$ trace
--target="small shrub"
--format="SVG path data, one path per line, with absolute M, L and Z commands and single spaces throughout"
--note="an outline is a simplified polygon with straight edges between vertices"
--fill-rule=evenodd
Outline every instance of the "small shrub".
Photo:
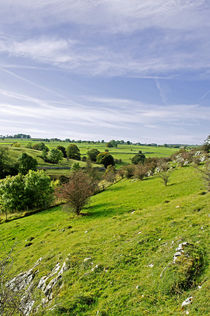
M 134 156 L 131 160 L 132 163 L 136 165 L 140 163 L 141 163 L 143 164 L 146 158 L 144 154 L 143 155 L 142 151 L 138 151 L 140 152 Z
M 106 170 L 104 175 L 104 179 L 109 182 L 112 183 L 115 181 L 116 175 L 115 169 L 114 166 L 109 165 Z
M 143 178 L 147 176 L 148 170 L 147 166 L 141 165 L 143 164 L 139 164 L 135 166 L 134 173 L 134 177 L 140 180 L 141 180 L 145 179 Z
M 68 206 L 78 215 L 80 214 L 83 207 L 87 204 L 90 197 L 94 192 L 95 189 L 93 184 L 90 178 L 84 171 L 81 170 L 73 172 L 70 176 L 69 180 L 70 181 L 62 185 L 56 192 L 57 197 L 66 200 Z
M 109 165 L 115 166 L 113 165 L 115 164 L 113 156 L 107 152 L 102 152 L 104 153 L 100 153 L 97 155 L 97 159 L 96 162 L 100 164 L 103 164 L 106 169 Z

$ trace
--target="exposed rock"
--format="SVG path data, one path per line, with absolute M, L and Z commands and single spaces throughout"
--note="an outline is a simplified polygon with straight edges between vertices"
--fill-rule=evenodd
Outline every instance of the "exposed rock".
M 192 304 L 193 297 L 192 296 L 188 298 L 182 303 L 181 307 L 182 305 L 182 309 L 183 308 L 188 305 L 191 304 Z
M 35 276 L 38 271 L 34 269 L 39 265 L 39 264 L 42 260 L 42 258 L 39 258 L 35 264 L 33 268 L 25 272 L 21 273 L 11 280 L 12 281 L 7 282 L 6 286 L 11 290 L 15 292 L 22 291 L 24 291 L 24 294 L 21 300 L 20 305 L 20 309 L 24 315 L 28 316 L 30 313 L 32 309 L 35 302 L 31 297 L 31 292 L 33 288 L 33 281 Z
M 90 257 L 86 258 L 85 258 L 83 262 L 85 263 L 93 259 Z
M 148 267 L 153 268 L 154 266 L 154 264 L 149 264 Z
M 52 272 L 47 275 L 48 276 L 43 276 L 40 280 L 38 285 L 37 288 L 40 288 L 45 295 L 46 296 L 42 301 L 43 304 L 45 304 L 49 302 L 53 298 L 53 294 L 52 291 L 56 284 L 61 284 L 62 275 L 68 268 L 68 267 L 65 261 L 62 266 L 63 267 L 60 267 L 60 263 L 57 263 Z M 49 283 L 47 285 L 47 282 L 51 277 L 56 276 L 52 279 L 51 279 Z

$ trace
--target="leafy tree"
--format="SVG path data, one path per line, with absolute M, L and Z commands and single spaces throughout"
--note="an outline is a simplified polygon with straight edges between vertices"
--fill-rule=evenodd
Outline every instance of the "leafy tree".
M 108 148 L 117 147 L 117 142 L 114 140 L 110 140 L 112 141 L 109 141 L 106 145 Z
M 64 184 L 63 186 L 58 189 L 56 193 L 57 197 L 64 199 L 67 201 L 67 205 L 78 215 L 80 214 L 82 209 L 87 203 L 90 197 L 94 192 L 92 183 L 90 178 L 84 171 L 80 170 L 72 173 L 70 176 L 69 182 Z
M 9 155 L 8 148 L 4 147 L 0 147 L 0 178 L 1 178 L 5 177 L 8 173 L 9 169 L 8 163 L 9 159 Z
M 61 151 L 63 153 L 63 157 L 66 158 L 67 158 L 66 148 L 63 146 L 57 146 L 57 149 Z
M 103 164 L 106 169 L 109 165 L 110 165 L 114 166 L 115 164 L 113 156 L 110 153 L 106 152 L 102 152 L 104 153 L 101 153 L 97 155 L 97 159 L 96 162 L 100 164 Z
M 25 177 L 24 179 L 24 183 L 25 199 L 26 200 L 25 207 L 28 208 L 45 208 L 49 206 L 53 200 L 53 190 L 51 186 L 51 181 L 50 177 L 46 175 L 46 174 L 43 170 L 36 172 L 31 170 Z
M 80 151 L 76 144 L 71 144 L 67 147 L 66 151 L 67 153 L 67 157 L 70 159 L 80 160 Z
M 0 181 L 0 201 L 1 211 L 5 214 L 7 219 L 7 213 L 11 213 L 28 209 L 46 207 L 50 204 L 53 199 L 53 190 L 51 186 L 51 182 L 50 177 L 46 175 L 44 171 L 33 171 L 31 169 L 27 175 L 18 174 L 17 176 L 10 176 Z
M 97 156 L 100 152 L 98 149 L 94 149 L 94 148 L 90 150 L 87 152 L 87 154 L 89 158 L 92 162 L 96 162 Z
M 32 157 L 26 153 L 23 153 L 21 157 L 18 160 L 18 169 L 20 173 L 25 174 L 30 170 L 37 170 L 37 166 L 38 164 L 37 160 Z
M 74 163 L 72 167 L 72 171 L 74 172 L 80 170 L 80 164 L 78 163 Z
M 12 213 L 24 209 L 25 200 L 24 183 L 24 176 L 20 174 L 16 175 L 18 176 L 12 176 L 14 177 L 9 176 L 4 179 L 0 181 L 0 202 L 1 210 L 5 215 L 7 221 L 7 215 L 8 213 Z
M 43 142 L 35 144 L 34 144 L 32 148 L 36 150 L 37 150 L 41 151 L 46 150 L 48 153 L 49 149 Z
M 56 164 L 63 159 L 63 155 L 62 151 L 61 151 L 58 149 L 53 149 L 48 153 L 47 158 L 47 160 L 48 162 Z
M 145 160 L 145 155 L 141 152 L 143 151 L 139 151 L 139 153 L 134 156 L 131 160 L 133 164 L 143 163 L 141 164 L 143 164 Z

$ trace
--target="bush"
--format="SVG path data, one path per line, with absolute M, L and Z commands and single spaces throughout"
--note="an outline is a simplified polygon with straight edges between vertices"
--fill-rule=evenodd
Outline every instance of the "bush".
M 7 213 L 11 213 L 28 209 L 41 208 L 49 206 L 53 199 L 53 190 L 51 186 L 51 182 L 50 178 L 46 175 L 44 171 L 33 171 L 31 169 L 27 175 L 17 174 L 19 175 L 13 177 L 9 176 L 7 178 L 0 181 L 0 201 L 1 211 L 5 214 L 7 219 Z
M 57 146 L 57 149 L 61 151 L 63 153 L 63 157 L 66 158 L 67 158 L 67 155 L 66 150 L 64 146 Z
M 131 160 L 131 161 L 133 164 L 137 164 L 142 163 L 143 164 L 146 158 L 144 154 L 143 155 L 142 151 L 138 151 L 140 152 L 134 156 Z
M 65 199 L 67 203 L 68 206 L 78 215 L 80 214 L 82 209 L 87 203 L 90 197 L 94 192 L 94 187 L 92 182 L 90 178 L 84 171 L 81 170 L 73 172 L 70 176 L 70 178 L 68 183 L 66 183 L 57 190 L 56 194 L 58 198 Z
M 132 178 L 134 176 L 135 166 L 133 165 L 128 165 L 123 167 L 119 170 L 119 174 L 123 177 L 126 177 L 128 179 Z
M 167 186 L 169 179 L 170 175 L 169 171 L 163 171 L 161 172 L 160 172 L 159 176 L 163 181 L 164 185 Z
M 80 151 L 78 147 L 76 147 L 78 146 L 74 144 L 70 144 L 67 148 L 66 151 L 68 159 L 71 159 L 80 160 Z
M 96 162 L 100 164 L 103 164 L 106 169 L 108 166 L 109 165 L 115 166 L 113 165 L 115 164 L 113 156 L 107 152 L 102 152 L 104 153 L 101 153 L 97 155 L 97 159 Z
M 135 166 L 134 173 L 134 177 L 138 179 L 143 180 L 145 176 L 146 178 L 148 171 L 148 170 L 147 166 L 140 164 L 139 164 Z
M 110 165 L 109 165 L 106 170 L 104 177 L 105 180 L 111 183 L 113 183 L 115 181 L 116 175 L 115 169 L 114 166 Z
M 46 150 L 48 153 L 49 149 L 42 141 L 41 143 L 37 143 L 32 146 L 33 149 L 36 150 L 37 150 L 41 151 Z
M 35 171 L 37 170 L 37 166 L 38 164 L 37 160 L 32 157 L 26 153 L 23 153 L 21 157 L 18 160 L 18 171 L 22 174 L 27 174 L 29 170 L 33 170 Z
M 100 152 L 99 150 L 92 148 L 94 149 L 92 149 L 87 152 L 87 154 L 89 158 L 92 162 L 96 162 L 97 158 L 97 157 Z
M 47 159 L 46 160 L 51 163 L 56 164 L 60 162 L 63 158 L 63 154 L 61 150 L 57 149 L 53 149 L 50 151 L 49 152 L 47 156 Z
M 4 178 L 6 176 L 10 173 L 11 165 L 10 157 L 9 156 L 9 152 L 7 147 L 0 147 L 0 178 Z
M 51 181 L 50 177 L 46 175 L 44 171 L 39 171 L 37 172 L 33 171 L 29 171 L 29 173 L 25 176 L 24 181 L 25 201 L 26 199 L 25 208 L 46 208 L 50 205 L 53 200 L 53 190 L 51 186 Z

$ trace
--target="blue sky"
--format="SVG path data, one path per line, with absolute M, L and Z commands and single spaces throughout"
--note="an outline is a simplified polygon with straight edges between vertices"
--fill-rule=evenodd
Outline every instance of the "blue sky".
M 36 137 L 53 137 L 88 140 L 93 139 L 120 139 L 151 143 L 186 143 L 201 144 L 210 132 L 210 0 L 62 0 L 8 0 L 0 2 L 0 134 L 26 133 Z

